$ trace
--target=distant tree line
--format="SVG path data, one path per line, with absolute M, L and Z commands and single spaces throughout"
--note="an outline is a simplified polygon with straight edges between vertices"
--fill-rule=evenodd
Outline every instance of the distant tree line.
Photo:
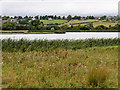
M 93 29 L 98 30 L 108 30 L 113 29 L 120 30 L 120 24 L 117 24 L 114 26 L 109 25 L 109 27 L 103 26 L 105 25 L 100 25 L 96 27 L 93 26 L 93 23 L 89 23 L 86 25 L 80 25 L 80 24 L 75 26 L 71 25 L 66 25 L 68 24 L 60 26 L 56 25 L 44 25 L 42 21 L 41 23 L 40 20 L 30 20 L 32 21 L 27 24 L 18 24 L 15 22 L 8 21 L 3 23 L 2 25 L 2 29 L 5 30 L 95 30 Z
M 32 20 L 33 18 L 36 19 L 44 20 L 48 20 L 49 15 L 48 17 L 48 15 L 42 16 L 37 15 L 37 16 L 32 17 L 34 16 L 23 16 L 25 17 L 20 16 L 16 16 L 12 17 L 8 16 L 4 16 L 3 15 L 2 20 L 12 19 L 16 19 L 20 20 L 21 19 Z M 54 20 L 59 19 L 64 19 L 62 20 L 66 19 L 69 20 L 73 19 L 77 19 L 80 20 L 81 18 L 81 16 L 73 16 L 73 17 L 70 15 L 66 16 L 68 17 L 64 16 L 60 16 L 54 15 L 52 19 L 56 19 Z M 94 16 L 88 16 L 86 17 L 82 17 L 85 19 L 95 19 Z

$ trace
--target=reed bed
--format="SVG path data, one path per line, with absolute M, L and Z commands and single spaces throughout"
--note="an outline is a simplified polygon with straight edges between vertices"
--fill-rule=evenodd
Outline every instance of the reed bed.
M 2 40 L 2 51 L 15 52 L 19 51 L 23 52 L 36 51 L 48 51 L 53 50 L 59 48 L 67 50 L 71 49 L 74 50 L 87 48 L 96 47 L 111 46 L 118 46 L 119 44 L 120 39 L 119 38 L 115 38 L 113 39 L 93 39 L 77 40 L 66 40 L 68 39 L 64 40 L 29 40 L 21 39 L 19 40 L 5 39 Z

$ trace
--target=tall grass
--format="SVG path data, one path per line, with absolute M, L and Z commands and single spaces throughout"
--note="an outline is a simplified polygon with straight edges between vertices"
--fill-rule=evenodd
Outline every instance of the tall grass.
M 120 38 L 119 40 L 119 38 L 115 38 L 113 39 L 94 39 L 78 40 L 66 40 L 68 39 L 64 40 L 29 40 L 21 39 L 19 40 L 5 39 L 2 40 L 2 50 L 4 51 L 15 52 L 20 51 L 24 52 L 29 51 L 27 52 L 32 51 L 48 51 L 59 48 L 66 49 L 66 50 L 71 49 L 73 50 L 86 48 L 93 47 L 109 46 L 115 46 L 119 45 Z
M 98 66 L 100 67 L 94 67 L 90 68 L 87 74 L 88 78 L 88 82 L 90 86 L 95 87 L 102 87 L 102 83 L 103 85 L 109 76 L 109 71 L 107 67 L 103 66 L 102 67 Z

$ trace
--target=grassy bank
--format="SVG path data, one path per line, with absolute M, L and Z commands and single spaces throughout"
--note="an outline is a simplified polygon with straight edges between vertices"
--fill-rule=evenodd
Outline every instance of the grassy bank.
M 22 46 L 20 45 L 26 45 L 24 44 L 29 42 L 24 40 L 18 41 L 17 43 L 7 40 L 8 44 L 4 42 L 3 41 L 3 46 L 7 48 L 6 50 L 3 47 L 3 64 L 2 71 L 3 87 L 6 88 L 90 88 L 94 87 L 101 88 L 117 88 L 118 86 L 118 46 L 102 47 L 86 48 L 87 44 L 86 42 L 93 43 L 91 42 L 97 43 L 93 46 L 103 46 L 114 45 L 118 43 L 109 44 L 108 41 L 111 41 L 111 43 L 116 40 L 106 40 L 107 42 L 103 40 L 99 40 L 85 41 L 84 42 L 86 44 L 81 43 L 79 45 L 77 41 L 74 41 L 71 45 L 70 43 L 72 42 L 65 40 L 67 41 L 59 41 L 54 42 L 54 46 L 52 43 L 53 41 L 49 41 L 51 42 L 45 41 L 47 42 L 42 43 L 43 46 L 40 45 L 40 49 L 41 48 L 48 42 L 48 45 L 52 44 L 53 47 L 58 49 L 53 49 L 48 52 L 44 51 L 37 51 L 23 52 L 25 53 L 19 52 L 5 52 L 5 51 L 9 51 L 7 47 L 11 49 L 16 49 L 20 47 L 20 51 Z M 67 47 L 72 46 L 72 45 L 73 44 L 78 47 L 82 45 L 84 45 L 84 49 L 80 49 L 74 50 L 70 49 L 66 51 L 67 50 L 61 47 L 61 49 L 59 45 L 59 44 L 64 46 L 65 48 L 65 43 Z M 39 45 L 38 41 L 34 41 L 34 47 L 39 46 Z M 90 47 L 91 44 L 88 44 L 88 47 Z M 78 42 L 83 42 L 82 40 Z M 18 44 L 21 46 L 17 46 Z
M 78 40 L 49 40 L 51 41 L 47 40 L 26 40 L 22 39 L 18 40 L 6 39 L 2 40 L 2 50 L 4 51 L 11 52 L 15 52 L 19 51 L 24 52 L 28 51 L 26 52 L 33 51 L 48 51 L 53 50 L 59 48 L 67 50 L 71 49 L 74 50 L 88 48 L 95 47 L 110 46 L 115 46 L 119 45 L 119 43 L 120 39 L 116 38 L 114 39 L 94 39 Z

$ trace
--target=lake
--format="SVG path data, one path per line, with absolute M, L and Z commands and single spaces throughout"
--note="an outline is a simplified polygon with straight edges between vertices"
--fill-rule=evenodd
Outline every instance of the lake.
M 16 39 L 22 39 L 20 38 L 32 40 L 37 39 L 46 39 L 50 40 L 61 39 L 76 39 L 74 40 L 81 39 L 87 39 L 92 38 L 96 39 L 105 38 L 103 39 L 112 38 L 118 38 L 118 32 L 68 32 L 65 34 L 2 34 L 0 35 L 0 39 L 9 39 L 7 38 Z

